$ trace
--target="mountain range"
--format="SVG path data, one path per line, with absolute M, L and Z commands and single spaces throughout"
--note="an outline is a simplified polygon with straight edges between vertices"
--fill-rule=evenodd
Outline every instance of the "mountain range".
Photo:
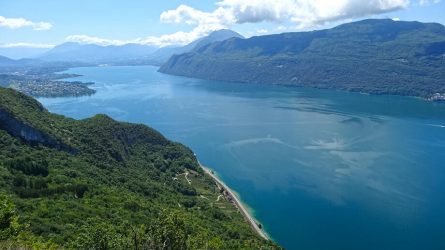
M 19 59 L 15 60 L 8 57 L 2 56 L 0 54 L 0 72 L 5 69 L 6 69 L 10 67 L 25 67 L 34 65 L 38 63 L 40 63 L 40 61 L 36 59 L 26 59 L 28 58 Z
M 15 63 L 16 61 L 10 58 L 4 56 L 0 56 L 0 66 L 10 65 Z
M 34 58 L 39 56 L 50 50 L 52 48 L 41 48 L 27 47 L 15 46 L 5 47 L 0 46 L 0 55 L 8 57 L 12 59 L 16 60 L 24 58 Z
M 64 43 L 55 47 L 37 58 L 43 61 L 75 61 L 87 63 L 106 63 L 130 60 L 139 57 L 153 53 L 157 48 L 153 46 L 142 45 L 138 44 L 127 44 L 120 46 L 116 46 L 112 45 L 108 46 L 102 46 L 94 44 L 84 44 L 69 42 L 68 43 Z
M 220 30 L 210 33 L 209 35 L 199 39 L 187 45 L 178 47 L 167 47 L 159 48 L 155 46 L 136 44 L 127 44 L 119 46 L 112 45 L 106 46 L 102 46 L 94 44 L 83 44 L 70 42 L 59 45 L 50 50 L 37 58 L 38 59 L 45 62 L 58 61 L 73 61 L 85 63 L 100 64 L 143 64 L 160 65 L 168 60 L 172 55 L 186 53 L 206 45 L 213 42 L 222 41 L 232 37 L 243 38 L 240 34 L 230 30 Z
M 298 32 L 261 36 L 244 39 L 235 38 L 209 44 L 180 55 L 174 55 L 158 70 L 164 73 L 206 79 L 252 83 L 277 84 L 348 90 L 376 94 L 390 94 L 416 96 L 427 98 L 437 93 L 445 93 L 445 28 L 442 24 L 396 21 L 389 19 L 370 19 L 346 24 L 330 29 L 307 32 Z
M 210 33 L 209 35 L 196 40 L 191 43 L 184 46 L 170 46 L 159 48 L 155 46 L 130 43 L 123 45 L 114 45 L 104 46 L 93 44 L 85 44 L 69 42 L 58 45 L 53 48 L 48 50 L 43 53 L 32 58 L 15 60 L 4 56 L 0 56 L 0 67 L 10 67 L 35 65 L 38 66 L 47 65 L 55 62 L 72 63 L 78 63 L 81 65 L 95 65 L 99 64 L 122 65 L 154 65 L 159 66 L 167 61 L 172 55 L 186 53 L 211 43 L 225 40 L 234 37 L 243 38 L 241 35 L 231 30 L 224 29 Z M 17 54 L 8 50 L 9 54 Z
M 230 30 L 218 30 L 185 46 L 157 48 L 152 46 L 136 44 L 128 44 L 120 46 L 102 46 L 90 44 L 66 43 L 57 46 L 35 59 L 12 60 L 4 57 L 0 57 L 0 70 L 11 73 L 24 65 L 27 71 L 33 67 L 48 68 L 58 68 L 62 69 L 78 65 L 84 66 L 101 64 L 118 65 L 152 65 L 161 66 L 159 71 L 163 73 L 206 79 L 251 83 L 276 84 L 345 90 L 376 94 L 389 94 L 422 97 L 428 99 L 440 100 L 445 99 L 445 28 L 442 24 L 399 21 L 388 19 L 369 19 L 345 24 L 329 29 L 306 32 L 295 32 L 252 37 L 245 40 L 240 34 Z

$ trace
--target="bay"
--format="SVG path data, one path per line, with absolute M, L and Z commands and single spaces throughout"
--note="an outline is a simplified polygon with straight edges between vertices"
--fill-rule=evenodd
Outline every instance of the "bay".
M 93 82 L 97 93 L 90 97 L 39 99 L 48 110 L 81 120 L 101 112 L 121 121 L 146 124 L 158 130 L 170 139 L 183 143 L 193 150 L 203 164 L 215 170 L 226 184 L 235 190 L 272 238 L 288 249 L 445 249 L 445 104 L 427 102 L 414 98 L 391 96 L 374 96 L 348 92 L 267 85 L 246 84 L 201 80 L 160 74 L 153 66 L 76 67 L 65 72 L 84 75 L 72 80 Z

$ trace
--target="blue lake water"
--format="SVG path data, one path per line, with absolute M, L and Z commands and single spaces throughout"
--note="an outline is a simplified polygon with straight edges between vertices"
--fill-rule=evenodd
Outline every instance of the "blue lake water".
M 86 118 L 98 113 L 105 113 L 118 120 L 146 124 L 160 131 L 170 139 L 183 143 L 193 149 L 202 163 L 215 170 L 226 183 L 235 190 L 250 208 L 272 238 L 288 249 L 373 249 L 445 249 L 445 104 L 431 103 L 411 98 L 388 96 L 372 96 L 356 93 L 266 85 L 242 84 L 200 80 L 166 75 L 157 72 L 157 68 L 149 66 L 129 67 L 97 67 L 72 69 L 66 72 L 84 75 L 74 80 L 94 81 L 97 93 L 91 97 L 39 99 L 50 111 L 75 118 Z

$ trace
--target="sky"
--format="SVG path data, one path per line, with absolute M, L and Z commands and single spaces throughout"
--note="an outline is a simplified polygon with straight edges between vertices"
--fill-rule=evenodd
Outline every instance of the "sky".
M 215 30 L 226 28 L 234 30 L 247 37 L 258 35 L 329 28 L 342 23 L 369 18 L 391 18 L 395 20 L 445 23 L 445 0 L 279 0 L 166 0 L 158 1 L 136 0 L 66 0 L 62 1 L 50 0 L 0 0 L 0 49 L 47 49 L 65 42 L 93 43 L 101 45 L 119 45 L 127 43 L 137 43 L 151 45 L 158 47 L 187 44 Z

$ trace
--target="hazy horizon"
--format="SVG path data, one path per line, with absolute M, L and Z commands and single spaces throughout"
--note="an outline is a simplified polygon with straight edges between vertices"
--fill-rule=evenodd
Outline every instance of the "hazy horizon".
M 296 0 L 275 1 L 265 0 L 246 1 L 230 0 L 204 2 L 200 1 L 173 1 L 158 3 L 139 1 L 126 2 L 120 1 L 81 1 L 71 2 L 35 1 L 26 0 L 22 1 L 0 1 L 0 54 L 15 59 L 35 56 L 65 42 L 75 42 L 87 44 L 110 45 L 120 45 L 131 43 L 150 45 L 158 47 L 185 45 L 216 30 L 231 29 L 246 37 L 269 34 L 330 28 L 340 24 L 370 18 L 389 18 L 395 20 L 445 23 L 443 13 L 445 2 L 438 0 L 397 0 L 369 1 L 365 4 L 359 1 L 347 0 L 341 2 Z

